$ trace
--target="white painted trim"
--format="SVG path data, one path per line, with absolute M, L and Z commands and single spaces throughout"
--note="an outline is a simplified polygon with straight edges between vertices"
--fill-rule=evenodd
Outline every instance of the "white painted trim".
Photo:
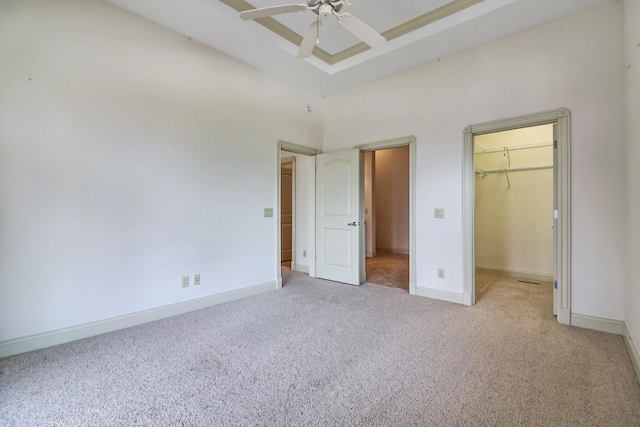
M 462 294 L 429 288 L 421 287 L 417 286 L 415 295 L 448 302 L 459 304 L 464 304 L 464 295 Z
M 478 124 L 470 125 L 464 129 L 463 166 L 463 270 L 464 295 L 469 295 L 468 300 L 470 305 L 475 304 L 475 268 L 474 215 L 475 179 L 473 137 L 476 135 L 538 125 L 556 123 L 558 135 L 557 164 L 557 179 L 555 183 L 558 199 L 559 218 L 556 223 L 558 236 L 555 252 L 558 266 L 558 292 L 559 304 L 557 316 L 558 323 L 571 325 L 571 160 L 571 143 L 570 112 L 566 109 L 557 109 L 534 114 Z
M 534 280 L 542 281 L 553 282 L 553 273 L 545 273 L 508 269 L 499 267 L 487 266 L 476 266 L 475 271 L 485 273 L 501 276 Z
M 202 309 L 243 298 L 260 294 L 277 288 L 276 280 L 262 284 L 178 303 L 113 318 L 20 338 L 0 342 L 0 358 L 61 344 L 135 326 L 146 323 Z
M 310 156 L 314 156 L 321 153 L 321 150 L 292 143 L 286 141 L 280 140 L 278 144 L 279 149 L 297 154 L 307 155 Z
M 418 295 L 416 280 L 416 250 L 417 246 L 416 239 L 416 176 L 417 172 L 416 165 L 416 138 L 413 135 L 381 141 L 359 145 L 355 147 L 364 152 L 393 148 L 409 145 L 409 175 L 409 191 L 410 195 L 409 200 L 409 295 Z
M 295 267 L 292 263 L 292 270 L 304 273 L 309 274 L 309 266 L 302 265 L 296 264 Z
M 354 147 L 364 152 L 371 151 L 378 151 L 378 150 L 394 148 L 410 145 L 416 142 L 416 138 L 410 135 L 410 136 L 396 138 L 370 143 L 361 144 Z
M 637 381 L 640 383 L 640 356 L 637 348 L 627 328 L 626 323 L 623 323 L 623 338 L 635 372 Z
M 622 321 L 615 320 L 573 313 L 571 315 L 571 326 L 572 326 L 620 335 L 623 335 L 625 327 L 624 322 Z

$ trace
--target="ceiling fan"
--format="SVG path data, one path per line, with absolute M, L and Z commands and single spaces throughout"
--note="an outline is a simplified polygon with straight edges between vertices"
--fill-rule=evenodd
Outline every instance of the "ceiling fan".
M 372 48 L 376 48 L 384 45 L 387 41 L 385 38 L 359 19 L 347 13 L 341 13 L 342 7 L 353 5 L 347 0 L 307 0 L 307 4 L 295 4 L 267 7 L 244 11 L 240 13 L 240 17 L 244 20 L 252 20 L 277 15 L 310 10 L 317 15 L 316 20 L 312 22 L 307 31 L 300 46 L 297 56 L 300 58 L 306 58 L 310 56 L 313 50 L 315 44 L 319 42 L 319 27 L 323 24 L 325 20 L 332 16 L 337 17 L 337 22 L 350 32 Z

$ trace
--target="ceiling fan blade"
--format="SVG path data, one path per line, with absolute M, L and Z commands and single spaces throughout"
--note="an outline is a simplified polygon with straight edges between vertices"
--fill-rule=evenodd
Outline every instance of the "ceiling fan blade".
M 240 12 L 241 19 L 246 20 L 250 20 L 282 14 L 305 11 L 309 7 L 305 4 L 293 4 L 289 5 L 285 5 L 262 8 L 244 11 Z
M 338 21 L 342 26 L 369 46 L 375 48 L 383 46 L 387 41 L 385 38 L 359 19 L 347 13 L 343 13 L 338 16 Z
M 311 56 L 314 47 L 317 39 L 318 30 L 318 26 L 322 24 L 322 21 L 317 20 L 312 22 L 308 29 L 306 34 L 300 46 L 297 56 L 299 58 L 306 58 Z

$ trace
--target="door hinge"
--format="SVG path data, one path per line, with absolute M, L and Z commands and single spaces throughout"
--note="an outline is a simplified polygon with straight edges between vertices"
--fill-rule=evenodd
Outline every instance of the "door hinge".
M 558 289 L 558 281 L 556 280 L 554 280 L 554 289 Z
M 558 142 L 559 141 L 555 140 L 554 139 L 553 144 L 554 149 L 557 149 L 558 143 Z

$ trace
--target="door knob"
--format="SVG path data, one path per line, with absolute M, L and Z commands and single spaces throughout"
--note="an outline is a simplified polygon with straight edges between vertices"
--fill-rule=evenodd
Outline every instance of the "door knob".
M 358 220 L 357 222 L 355 221 L 352 222 L 347 224 L 349 226 L 359 226 L 360 224 L 360 223 Z

